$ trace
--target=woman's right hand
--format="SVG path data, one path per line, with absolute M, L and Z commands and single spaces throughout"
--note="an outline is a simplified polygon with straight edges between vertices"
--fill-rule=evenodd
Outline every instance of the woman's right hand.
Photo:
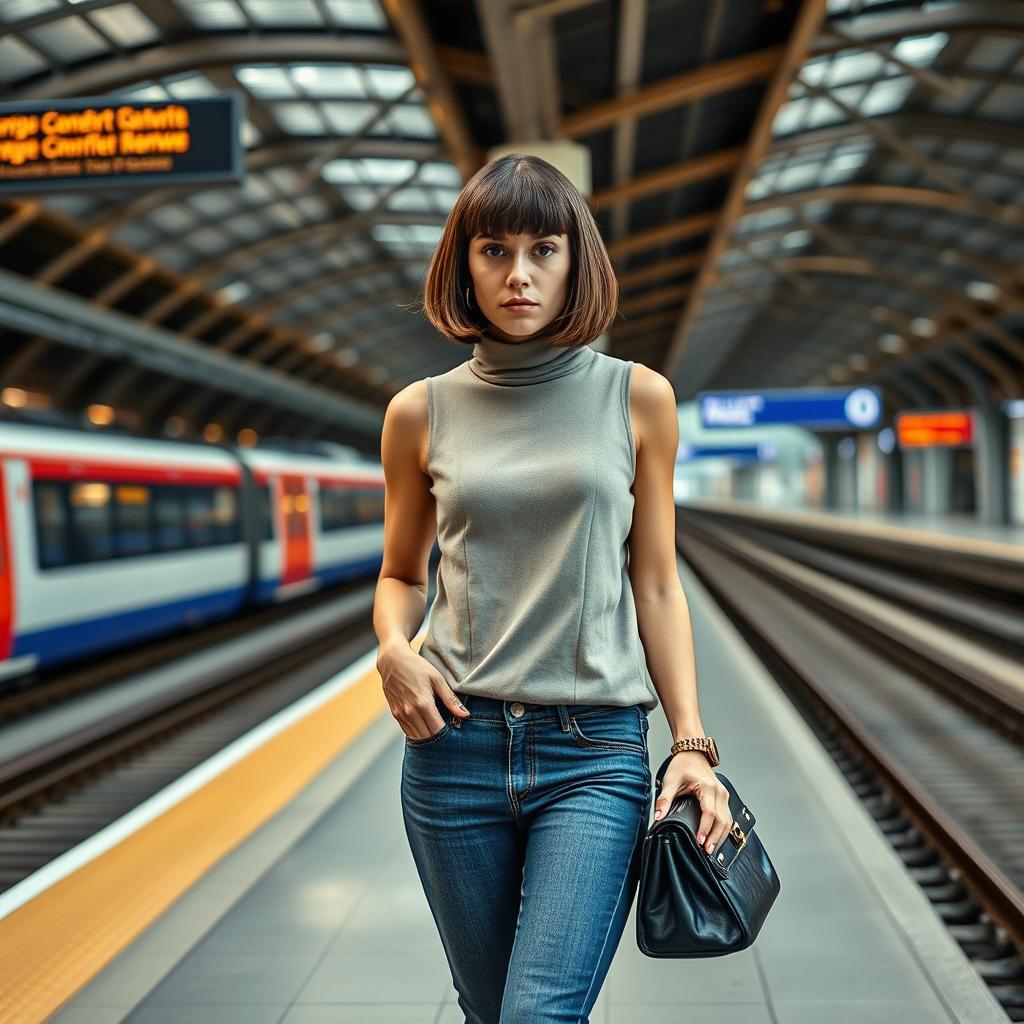
M 411 648 L 407 642 L 386 650 L 380 649 L 377 658 L 377 669 L 382 679 L 383 689 L 392 714 L 408 738 L 416 740 L 429 738 L 440 731 L 444 724 L 435 705 L 435 694 L 453 713 L 469 718 L 470 712 L 466 709 L 448 683 L 433 665 Z

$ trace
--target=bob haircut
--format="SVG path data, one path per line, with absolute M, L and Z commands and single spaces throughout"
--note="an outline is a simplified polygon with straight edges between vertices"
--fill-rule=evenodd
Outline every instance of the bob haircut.
M 437 330 L 453 342 L 473 343 L 489 324 L 477 306 L 467 306 L 465 290 L 472 285 L 468 256 L 469 243 L 479 234 L 567 234 L 571 257 L 564 308 L 537 336 L 555 347 L 584 347 L 608 328 L 617 314 L 618 283 L 591 211 L 581 193 L 561 171 L 538 156 L 511 153 L 487 163 L 464 185 L 450 213 L 427 270 L 424 287 L 424 313 Z

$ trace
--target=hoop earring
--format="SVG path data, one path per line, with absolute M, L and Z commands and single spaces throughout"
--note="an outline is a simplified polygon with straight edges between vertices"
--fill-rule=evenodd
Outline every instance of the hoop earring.
M 466 302 L 467 307 L 471 309 L 473 308 L 472 304 L 470 300 L 470 294 L 469 296 L 470 289 L 468 285 L 465 290 Z

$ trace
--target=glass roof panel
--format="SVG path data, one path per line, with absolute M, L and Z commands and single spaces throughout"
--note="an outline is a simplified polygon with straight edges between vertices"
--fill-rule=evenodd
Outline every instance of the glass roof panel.
M 0 81 L 14 82 L 19 79 L 43 70 L 47 65 L 45 60 L 35 51 L 13 36 L 8 36 L 0 39 Z
M 407 159 L 367 158 L 341 158 L 327 162 L 322 169 L 323 178 L 333 184 L 396 184 L 404 181 L 414 173 L 417 165 L 415 160 Z
M 900 107 L 913 87 L 913 81 L 908 75 L 879 82 L 871 87 L 860 107 L 861 113 L 867 116 L 873 116 L 888 113 Z
M 194 213 L 181 204 L 167 204 L 156 208 L 149 213 L 148 219 L 156 224 L 168 234 L 175 235 L 180 234 L 184 231 L 197 225 L 198 221 Z
M 448 186 L 458 189 L 462 186 L 461 176 L 454 164 L 445 162 L 430 161 L 422 163 L 417 180 L 425 184 Z
M 233 249 L 234 245 L 218 224 L 218 227 L 208 226 L 190 230 L 185 240 L 190 247 L 197 249 L 207 256 L 211 256 L 227 249 Z
M 368 66 L 365 71 L 373 90 L 381 99 L 392 99 L 401 95 L 415 84 L 415 77 L 409 68 L 397 66 Z
M 248 65 L 235 68 L 234 73 L 239 82 L 256 97 L 260 99 L 288 99 L 298 97 L 298 91 L 283 67 L 276 65 Z
M 293 79 L 302 89 L 304 93 L 312 97 L 352 97 L 362 99 L 368 97 L 364 77 L 356 65 L 348 64 L 316 64 L 314 65 L 295 65 L 290 68 Z
M 391 195 L 386 202 L 386 208 L 390 210 L 412 211 L 433 210 L 428 191 L 421 188 L 410 187 L 399 190 Z
M 275 119 L 284 131 L 296 135 L 310 135 L 325 136 L 328 131 L 311 104 L 299 102 L 279 102 L 270 105 L 269 109 Z
M 809 101 L 803 97 L 786 103 L 779 110 L 774 120 L 772 130 L 773 136 L 787 135 L 797 130 L 805 113 Z
M 199 29 L 232 29 L 245 28 L 247 24 L 245 17 L 235 0 L 176 0 L 177 4 Z
M 137 222 L 129 222 L 118 227 L 112 236 L 117 243 L 140 250 L 148 250 L 157 240 L 157 236 L 142 223 Z
M 878 77 L 885 72 L 886 63 L 882 57 L 870 52 L 846 49 L 833 57 L 826 83 L 832 87 Z
M 363 210 L 372 208 L 378 200 L 379 191 L 370 187 L 350 186 L 345 186 L 341 188 L 344 200 L 352 209 Z
M 828 0 L 827 11 L 828 15 L 858 14 L 862 11 L 876 5 L 889 2 L 889 0 Z
M 347 102 L 325 102 L 320 106 L 331 129 L 341 135 L 353 135 L 359 133 L 379 109 L 376 105 L 370 102 L 351 101 Z
M 203 73 L 188 73 L 178 78 L 166 80 L 163 84 L 168 93 L 176 99 L 202 98 L 222 94 L 224 90 L 215 86 Z
M 13 23 L 40 14 L 57 9 L 59 5 L 59 0 L 0 0 L 0 16 L 6 23 Z
M 388 24 L 377 0 L 326 0 L 328 10 L 342 27 L 385 30 Z
M 121 3 L 108 8 L 102 8 L 89 13 L 89 19 L 116 44 L 128 48 L 154 42 L 161 37 L 156 25 L 134 3 Z
M 239 0 L 257 26 L 272 28 L 299 27 L 322 27 L 324 23 L 314 3 L 310 0 Z
M 109 46 L 99 33 L 81 17 L 69 16 L 52 23 L 26 30 L 24 34 L 31 42 L 56 59 L 68 63 L 109 52 Z
M 437 138 L 437 131 L 433 120 L 424 106 L 405 104 L 401 104 L 391 110 L 387 119 L 393 127 L 396 134 L 402 136 L 410 136 L 422 138 Z
M 949 40 L 949 36 L 941 32 L 904 37 L 892 48 L 895 56 L 907 63 L 918 65 L 928 65 L 934 62 L 936 57 Z
M 375 240 L 387 247 L 392 254 L 401 257 L 408 256 L 410 247 L 421 249 L 430 249 L 436 246 L 442 231 L 441 225 L 400 225 L 380 223 L 371 226 L 370 233 Z

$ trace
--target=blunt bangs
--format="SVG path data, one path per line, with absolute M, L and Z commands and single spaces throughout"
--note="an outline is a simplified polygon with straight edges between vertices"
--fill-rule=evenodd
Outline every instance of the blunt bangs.
M 468 198 L 462 225 L 468 242 L 480 234 L 499 235 L 528 234 L 533 235 L 573 235 L 576 218 L 565 192 L 550 188 L 542 176 L 517 173 L 513 166 L 506 166 L 492 181 L 489 188 L 478 190 Z

